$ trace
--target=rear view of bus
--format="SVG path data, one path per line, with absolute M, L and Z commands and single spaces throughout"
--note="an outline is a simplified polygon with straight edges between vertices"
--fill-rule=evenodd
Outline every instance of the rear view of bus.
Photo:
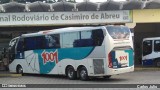
M 107 57 L 106 57 L 108 66 L 107 70 L 107 74 L 111 75 L 123 73 L 130 72 L 134 71 L 134 63 L 133 46 L 133 42 L 130 30 L 128 27 L 124 26 L 106 26 L 107 32 L 105 33 L 107 33 L 105 38 L 106 42 L 106 48 L 105 48 L 107 53 Z

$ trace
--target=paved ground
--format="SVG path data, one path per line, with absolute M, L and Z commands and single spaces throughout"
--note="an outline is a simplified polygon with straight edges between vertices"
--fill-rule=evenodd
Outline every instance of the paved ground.
M 93 84 L 97 85 L 106 84 L 160 84 L 160 70 L 148 70 L 145 69 L 141 70 L 130 73 L 123 74 L 117 75 L 112 76 L 109 80 L 101 78 L 96 78 L 88 81 L 74 80 L 69 80 L 65 77 L 64 76 L 42 75 L 36 75 L 28 74 L 24 76 L 11 76 L 13 77 L 5 76 L 0 76 L 0 84 L 61 84 L 63 86 L 62 84 Z M 54 88 L 54 90 L 76 90 L 74 89 L 76 88 Z M 88 88 L 84 89 L 83 87 L 84 90 L 105 90 L 107 89 L 99 88 Z M 122 89 L 111 88 L 108 90 L 136 90 L 132 88 L 128 89 L 120 88 Z M 3 90 L 9 90 L 11 89 L 3 88 Z M 160 88 L 156 89 L 151 89 L 154 90 L 160 90 Z M 143 88 L 139 90 L 145 90 L 147 89 Z M 44 88 L 38 89 L 41 90 L 41 89 L 43 90 L 45 89 Z M 82 90 L 82 88 L 79 89 L 76 89 L 77 90 Z M 48 89 L 47 87 L 45 90 L 49 90 Z M 22 90 L 20 89 L 15 89 L 18 90 Z M 27 90 L 31 90 L 29 89 L 24 89 Z M 0 90 L 2 89 L 1 87 Z M 140 89 L 135 89 L 138 90 Z M 34 89 L 36 90 L 36 88 Z M 150 90 L 149 88 L 148 90 Z
M 112 76 L 111 79 L 107 80 L 107 79 L 100 78 L 96 78 L 88 81 L 74 80 L 67 80 L 69 79 L 63 76 L 47 75 L 36 75 L 28 74 L 24 76 L 18 76 L 14 77 L 2 76 L 0 78 L 0 83 L 3 84 L 155 84 L 160 83 L 160 71 L 137 71 L 129 73 L 128 73 L 117 75 Z

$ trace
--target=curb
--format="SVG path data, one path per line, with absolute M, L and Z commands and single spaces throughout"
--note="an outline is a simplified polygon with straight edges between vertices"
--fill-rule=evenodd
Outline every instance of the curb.
M 160 71 L 160 68 L 154 67 L 144 68 L 146 67 L 139 67 L 135 68 L 135 71 Z
M 0 74 L 0 77 L 18 77 L 22 76 L 22 74 Z

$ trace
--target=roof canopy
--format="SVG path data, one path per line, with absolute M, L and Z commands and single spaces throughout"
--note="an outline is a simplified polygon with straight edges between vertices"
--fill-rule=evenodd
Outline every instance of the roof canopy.
M 99 7 L 100 12 L 101 11 L 112 10 L 120 10 L 121 8 L 121 3 L 119 2 L 110 1 L 106 1 L 106 2 L 101 3 Z
M 145 4 L 141 1 L 130 1 L 123 3 L 122 11 L 123 10 L 128 10 L 139 9 L 143 9 L 144 5 Z
M 53 4 L 52 5 L 52 10 L 55 11 L 73 11 L 74 9 L 74 4 L 73 3 L 65 2 L 57 2 Z
M 97 11 L 97 8 L 98 4 L 97 3 L 89 2 L 80 2 L 82 3 L 77 3 L 76 6 L 77 10 L 80 11 Z
M 156 9 L 160 8 L 160 1 L 158 0 L 152 0 L 154 1 L 147 2 L 144 8 L 147 9 Z
M 24 12 L 25 10 L 25 4 L 23 4 L 15 2 L 9 2 L 11 3 L 3 4 L 2 6 L 4 11 L 7 12 Z
M 156 0 L 145 2 L 141 1 L 137 1 L 131 0 L 133 1 L 118 2 L 112 1 L 108 1 L 100 3 L 95 3 L 86 1 L 86 2 L 75 3 L 67 2 L 61 1 L 63 2 L 57 2 L 52 4 L 44 3 L 39 1 L 27 4 L 18 3 L 16 2 L 12 2 L 4 4 L 1 4 L 0 11 L 9 12 L 22 12 L 26 11 L 35 12 L 45 12 L 52 11 L 56 12 L 63 11 L 95 11 L 99 10 L 100 11 L 121 10 L 125 10 L 142 9 L 156 9 L 160 8 L 160 0 Z
M 31 3 L 27 5 L 29 10 L 29 11 L 34 12 L 48 12 L 50 9 L 50 5 L 49 4 L 38 1 L 37 2 Z

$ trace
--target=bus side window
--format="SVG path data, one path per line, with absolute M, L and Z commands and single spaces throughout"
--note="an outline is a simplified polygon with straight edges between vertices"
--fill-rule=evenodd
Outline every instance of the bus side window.
M 28 50 L 34 50 L 36 48 L 36 44 L 35 37 L 27 37 L 24 39 L 25 43 L 25 48 L 26 52 Z
M 42 49 L 46 48 L 45 47 L 45 42 L 46 44 L 45 39 L 45 37 L 43 36 L 37 36 L 35 37 L 26 37 L 24 40 L 25 45 L 25 49 L 26 51 L 29 50 Z
M 102 30 L 100 29 L 96 30 L 93 30 L 92 33 L 92 37 L 94 44 L 94 46 L 101 46 L 102 43 L 104 39 L 104 35 Z
M 69 32 L 65 33 L 62 33 L 60 37 L 61 37 L 60 40 L 61 38 L 60 42 L 61 44 L 61 48 L 71 48 L 76 47 L 76 42 L 75 41 L 80 39 L 79 34 L 79 32 Z
M 53 34 L 51 35 L 46 35 L 45 38 L 46 44 L 46 48 L 49 48 L 47 49 L 52 48 L 60 48 L 60 35 L 58 34 Z
M 35 39 L 36 45 L 35 49 L 45 49 L 45 42 L 46 44 L 45 36 L 39 36 L 35 37 L 36 41 Z
M 155 40 L 154 43 L 154 51 L 156 52 L 160 52 L 160 40 Z
M 80 37 L 78 45 L 78 47 L 86 47 L 93 46 L 93 41 L 91 37 L 92 33 L 92 31 L 90 30 L 88 31 L 81 31 L 80 33 Z
M 146 40 L 148 41 L 144 41 L 143 44 L 143 56 L 147 55 L 151 53 L 152 53 L 152 40 Z

